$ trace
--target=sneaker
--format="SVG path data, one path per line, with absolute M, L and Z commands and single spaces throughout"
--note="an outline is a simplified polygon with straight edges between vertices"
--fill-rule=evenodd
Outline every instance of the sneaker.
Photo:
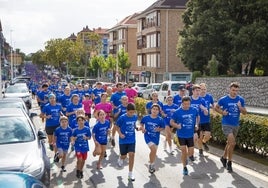
M 107 152 L 105 150 L 104 157 L 105 159 L 107 156 Z
M 203 153 L 203 149 L 199 149 L 199 156 L 203 157 L 204 156 Z
M 114 148 L 115 146 L 115 139 L 111 139 L 111 144 Z
M 225 159 L 222 157 L 221 156 L 220 160 L 222 163 L 224 168 L 226 168 L 227 163 L 227 159 Z
M 174 155 L 174 151 L 170 148 L 169 149 L 169 153 L 170 155 Z
M 50 143 L 49 148 L 52 152 L 54 149 L 54 148 L 53 144 L 51 144 Z
M 55 153 L 54 157 L 54 161 L 55 163 L 59 162 L 59 153 Z
M 71 152 L 75 150 L 73 145 L 71 145 Z
M 80 171 L 80 177 L 83 178 L 83 171 Z
M 152 175 L 155 171 L 154 165 L 150 164 L 149 167 L 149 171 Z
M 227 164 L 227 169 L 229 173 L 232 173 L 233 172 L 232 167 L 232 161 L 228 161 Z
M 61 172 L 66 172 L 65 166 L 61 166 Z
M 76 172 L 76 177 L 80 179 L 82 178 L 82 174 L 78 169 Z
M 97 169 L 101 170 L 102 169 L 104 168 L 102 166 L 99 162 L 97 165 Z
M 189 156 L 189 158 L 193 163 L 195 161 L 194 156 Z
M 183 175 L 188 175 L 188 171 L 187 167 L 184 167 L 183 170 Z
M 204 150 L 207 152 L 208 150 L 209 152 L 209 148 L 207 144 L 205 143 L 203 143 Z
M 128 176 L 128 180 L 131 181 L 135 181 L 135 178 L 133 174 L 129 174 Z
M 119 158 L 117 162 L 118 166 L 121 167 L 123 166 L 123 160 L 119 157 Z

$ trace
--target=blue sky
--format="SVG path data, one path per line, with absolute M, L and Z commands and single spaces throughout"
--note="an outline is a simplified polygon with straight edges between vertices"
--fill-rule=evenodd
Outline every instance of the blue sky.
M 84 27 L 87 25 L 90 29 L 99 27 L 106 28 L 111 28 L 119 21 L 127 16 L 145 9 L 155 2 L 157 0 L 0 0 L 0 18 L 2 25 L 4 35 L 8 43 L 12 42 L 12 46 L 19 49 L 26 54 L 38 51 L 40 49 L 44 49 L 44 43 L 53 38 L 67 38 L 70 34 L 79 32 Z

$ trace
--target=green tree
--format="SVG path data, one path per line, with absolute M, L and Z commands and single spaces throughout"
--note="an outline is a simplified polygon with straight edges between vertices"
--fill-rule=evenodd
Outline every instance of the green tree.
M 102 47 L 102 45 L 101 36 L 93 32 L 80 32 L 77 37 L 77 41 L 82 48 L 82 50 L 81 59 L 85 67 L 85 72 L 84 76 L 87 77 L 88 68 L 92 67 L 93 66 L 89 66 L 89 60 L 98 55 Z
M 45 64 L 44 52 L 41 50 L 38 51 L 32 54 L 31 59 L 33 63 L 37 65 L 40 69 L 44 69 L 43 68 Z
M 210 74 L 208 75 L 213 76 L 218 76 L 218 62 L 215 55 L 213 53 L 211 60 L 208 62 L 209 66 Z
M 183 16 L 183 20 L 185 27 L 180 31 L 180 35 L 177 46 L 178 56 L 180 56 L 184 64 L 192 71 L 198 70 L 204 73 L 210 58 L 214 54 L 219 62 L 218 67 L 219 74 L 227 74 L 228 71 L 238 74 L 242 72 L 242 64 L 250 62 L 251 66 L 250 65 L 251 72 L 255 70 L 255 66 L 263 66 L 267 64 L 268 36 L 267 18 L 268 12 L 268 1 L 263 0 L 255 1 L 251 0 L 241 1 L 236 1 L 228 0 L 224 1 L 218 0 L 192 0 L 187 2 L 187 8 Z
M 97 75 L 97 80 L 99 80 L 101 76 L 102 77 L 104 76 L 102 72 L 102 69 L 105 65 L 105 60 L 103 56 L 93 56 L 95 57 L 91 58 L 90 63 L 90 67 L 93 72 L 96 77 Z
M 117 54 L 118 65 L 120 69 L 120 72 L 124 75 L 124 79 L 127 83 L 127 81 L 128 77 L 127 79 L 128 70 L 130 69 L 131 65 L 129 58 L 129 56 L 127 52 L 126 53 L 122 47 Z

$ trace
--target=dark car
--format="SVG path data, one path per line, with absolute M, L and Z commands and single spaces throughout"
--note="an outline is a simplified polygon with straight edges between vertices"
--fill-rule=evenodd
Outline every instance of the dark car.
M 23 172 L 31 175 L 41 181 L 48 187 L 50 183 L 50 162 L 45 150 L 44 139 L 47 137 L 43 131 L 37 131 L 35 127 L 25 111 L 18 108 L 0 108 L 0 151 L 1 155 L 0 160 L 0 171 L 10 171 Z
M 28 174 L 20 172 L 2 171 L 0 171 L 0 187 L 3 188 L 40 188 L 44 188 L 46 187 L 42 182 L 38 180 L 34 177 Z

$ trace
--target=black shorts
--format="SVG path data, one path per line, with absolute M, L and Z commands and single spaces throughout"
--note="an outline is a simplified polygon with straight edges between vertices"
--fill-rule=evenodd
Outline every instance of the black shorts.
M 125 155 L 130 152 L 136 153 L 135 152 L 135 143 L 131 144 L 119 144 L 120 153 L 121 155 Z
M 199 130 L 202 131 L 209 131 L 210 132 L 211 131 L 211 127 L 209 121 L 208 123 L 204 123 L 199 125 Z
M 194 141 L 193 137 L 189 138 L 182 138 L 178 137 L 180 145 L 183 146 L 187 145 L 185 146 L 189 147 L 194 147 Z
M 45 130 L 47 134 L 48 135 L 53 135 L 56 128 L 60 126 L 58 125 L 56 126 L 51 126 L 47 127 L 46 125 Z

